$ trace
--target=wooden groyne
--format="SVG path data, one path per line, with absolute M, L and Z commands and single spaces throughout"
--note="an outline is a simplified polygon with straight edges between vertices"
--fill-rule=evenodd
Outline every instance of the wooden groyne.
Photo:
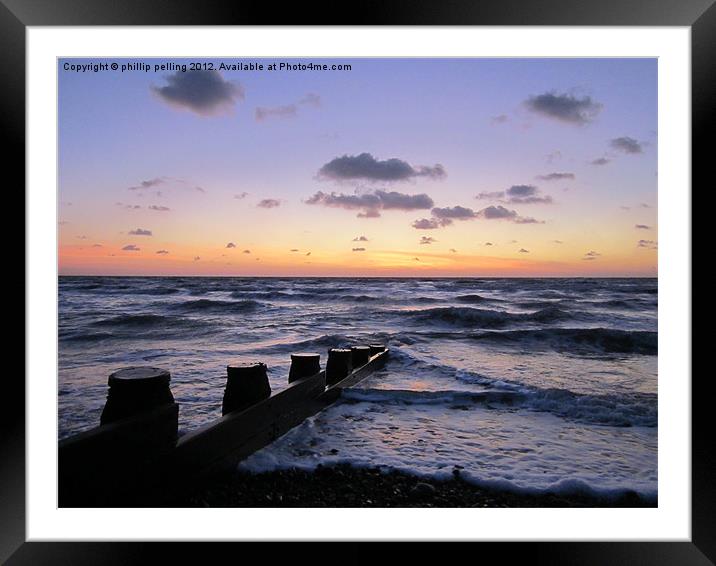
M 390 352 L 384 345 L 372 345 L 329 350 L 325 371 L 320 369 L 320 354 L 292 354 L 288 387 L 272 395 L 264 363 L 229 365 L 227 369 L 227 381 L 222 406 L 222 417 L 178 438 L 178 416 L 180 408 L 171 394 L 169 372 L 158 368 L 144 367 L 127 368 L 113 373 L 108 379 L 109 391 L 99 426 L 61 441 L 58 447 L 58 486 L 60 507 L 143 505 L 148 494 L 184 489 L 196 480 L 232 469 L 242 460 L 269 444 L 337 400 L 343 389 L 354 385 L 384 365 Z

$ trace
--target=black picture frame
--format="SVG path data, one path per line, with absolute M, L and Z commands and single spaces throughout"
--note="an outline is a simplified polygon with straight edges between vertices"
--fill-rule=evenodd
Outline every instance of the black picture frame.
M 713 0 L 603 0 L 594 3 L 583 0 L 484 0 L 480 1 L 462 0 L 366 0 L 351 11 L 348 4 L 323 2 L 285 4 L 278 7 L 268 3 L 168 0 L 0 0 L 0 105 L 1 135 L 5 138 L 3 171 L 11 173 L 15 188 L 25 184 L 25 35 L 27 26 L 204 25 L 442 25 L 690 26 L 692 35 L 692 159 L 694 185 L 701 179 L 706 180 L 707 162 L 712 160 L 706 138 L 713 130 L 716 95 L 716 7 Z M 147 564 L 159 555 L 163 564 L 174 560 L 210 563 L 228 555 L 245 559 L 264 551 L 274 561 L 306 558 L 362 562 L 385 556 L 382 543 L 345 543 L 340 549 L 322 548 L 318 554 L 312 544 L 286 543 L 265 548 L 266 543 L 243 543 L 255 545 L 248 554 L 233 543 L 153 543 L 25 542 L 25 430 L 24 383 L 18 372 L 4 372 L 3 397 L 13 401 L 2 404 L 0 434 L 0 560 L 12 564 Z M 539 564 L 714 564 L 716 560 L 716 462 L 711 421 L 712 401 L 707 391 L 710 374 L 703 374 L 692 379 L 692 536 L 690 542 L 590 542 L 484 543 L 468 549 L 468 554 L 484 563 L 523 560 Z M 440 546 L 406 545 L 400 549 L 404 563 L 414 559 L 447 558 Z M 320 539 L 320 524 L 315 535 Z

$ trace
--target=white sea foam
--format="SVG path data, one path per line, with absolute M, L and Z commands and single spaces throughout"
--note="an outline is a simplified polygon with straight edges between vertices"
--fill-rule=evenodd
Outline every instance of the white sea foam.
M 480 485 L 523 492 L 582 493 L 610 497 L 632 490 L 648 498 L 655 498 L 657 491 L 656 460 L 657 435 L 655 429 L 638 427 L 622 429 L 571 422 L 547 413 L 473 406 L 468 410 L 443 404 L 402 404 L 388 406 L 367 401 L 335 406 L 304 423 L 241 464 L 241 469 L 254 472 L 291 468 L 313 469 L 318 465 L 349 464 L 362 467 L 378 466 L 436 478 L 449 478 L 457 469 L 463 478 Z

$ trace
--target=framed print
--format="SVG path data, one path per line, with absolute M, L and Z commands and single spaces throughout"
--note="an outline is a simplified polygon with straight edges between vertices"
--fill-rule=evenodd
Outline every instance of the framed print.
M 585 7 L 554 1 L 539 9 L 507 4 L 382 4 L 355 22 L 335 20 L 329 7 L 320 26 L 290 8 L 272 21 L 262 7 L 242 5 L 229 15 L 190 2 L 125 11 L 103 4 L 77 2 L 24 4 L 6 0 L 2 12 L 8 164 L 26 186 L 26 376 L 9 395 L 18 411 L 3 430 L 3 558 L 10 563 L 145 563 L 155 551 L 216 558 L 227 547 L 206 542 L 338 541 L 351 544 L 354 556 L 372 560 L 376 541 L 492 542 L 479 551 L 548 563 L 630 562 L 707 564 L 714 562 L 713 460 L 702 380 L 691 376 L 691 173 L 703 172 L 714 90 L 711 59 L 716 10 L 708 1 L 668 4 L 652 11 L 621 3 Z M 291 557 L 316 555 L 308 545 L 282 546 Z

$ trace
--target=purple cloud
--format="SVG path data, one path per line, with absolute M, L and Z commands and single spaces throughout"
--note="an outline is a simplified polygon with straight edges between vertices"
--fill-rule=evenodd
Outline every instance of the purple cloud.
M 243 100 L 245 96 L 243 87 L 224 79 L 218 71 L 212 70 L 210 71 L 199 71 L 177 72 L 166 77 L 167 85 L 160 87 L 152 86 L 151 90 L 164 102 L 176 108 L 190 111 L 201 116 L 209 116 L 224 113 L 232 109 L 238 101 Z
M 403 160 L 395 158 L 384 160 L 379 160 L 369 153 L 364 152 L 358 155 L 345 155 L 335 158 L 321 167 L 318 173 L 319 178 L 328 179 L 336 181 L 361 180 L 390 182 L 403 181 L 419 177 L 424 177 L 432 179 L 443 179 L 447 175 L 443 166 L 439 164 L 432 166 L 413 166 Z

